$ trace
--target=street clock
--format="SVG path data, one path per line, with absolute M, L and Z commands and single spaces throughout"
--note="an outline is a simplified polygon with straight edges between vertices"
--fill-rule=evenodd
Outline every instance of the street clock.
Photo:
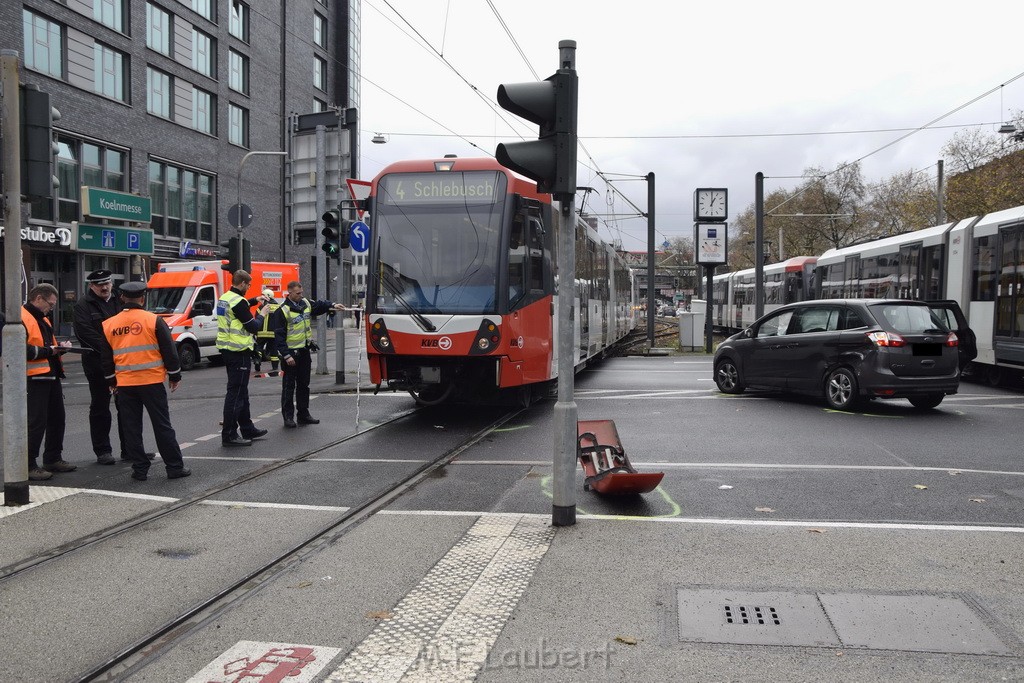
M 728 218 L 727 198 L 728 190 L 724 188 L 697 188 L 694 194 L 694 215 L 696 221 L 724 221 Z

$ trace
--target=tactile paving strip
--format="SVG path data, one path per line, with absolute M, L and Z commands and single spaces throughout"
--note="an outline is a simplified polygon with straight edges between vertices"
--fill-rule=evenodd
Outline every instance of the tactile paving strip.
M 391 618 L 380 623 L 326 680 L 331 681 L 473 681 L 485 662 L 487 655 L 526 588 L 553 537 L 554 529 L 536 518 L 510 516 L 482 516 L 463 537 L 393 609 Z

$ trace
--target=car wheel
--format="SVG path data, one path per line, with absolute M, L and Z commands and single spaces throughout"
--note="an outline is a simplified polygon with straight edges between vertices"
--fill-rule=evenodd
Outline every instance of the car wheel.
M 908 399 L 912 405 L 916 408 L 924 410 L 928 409 L 932 409 L 938 406 L 944 398 L 944 394 L 930 394 L 925 396 L 912 397 Z
M 830 407 L 837 410 L 852 410 L 859 402 L 857 380 L 852 372 L 846 368 L 837 368 L 829 374 L 825 384 L 825 398 Z
M 724 359 L 716 365 L 714 376 L 716 384 L 721 392 L 728 394 L 737 394 L 741 393 L 745 390 L 745 386 L 742 381 L 738 369 L 730 359 Z
M 198 349 L 194 343 L 187 341 L 181 343 L 178 348 L 179 362 L 181 369 L 185 371 L 192 370 L 199 361 L 199 354 Z

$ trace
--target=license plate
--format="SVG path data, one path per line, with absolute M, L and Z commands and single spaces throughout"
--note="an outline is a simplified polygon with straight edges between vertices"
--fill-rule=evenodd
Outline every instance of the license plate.
M 942 356 L 942 345 L 935 343 L 921 343 L 912 345 L 914 356 Z

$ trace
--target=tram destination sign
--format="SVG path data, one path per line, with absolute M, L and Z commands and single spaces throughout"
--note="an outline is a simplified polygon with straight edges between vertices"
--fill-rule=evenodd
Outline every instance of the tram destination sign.
M 149 223 L 151 219 L 151 202 L 150 198 L 122 192 L 118 192 L 95 187 L 81 186 L 81 201 L 83 214 L 98 218 L 103 218 L 128 222 Z
M 91 225 L 72 223 L 72 231 L 71 248 L 76 251 L 106 254 L 153 256 L 154 252 L 153 230 L 146 228 L 130 228 L 106 225 Z
M 445 204 L 470 202 L 477 203 L 495 203 L 499 192 L 504 190 L 500 174 L 490 171 L 471 172 L 414 173 L 391 174 L 380 180 L 377 200 L 387 204 Z

